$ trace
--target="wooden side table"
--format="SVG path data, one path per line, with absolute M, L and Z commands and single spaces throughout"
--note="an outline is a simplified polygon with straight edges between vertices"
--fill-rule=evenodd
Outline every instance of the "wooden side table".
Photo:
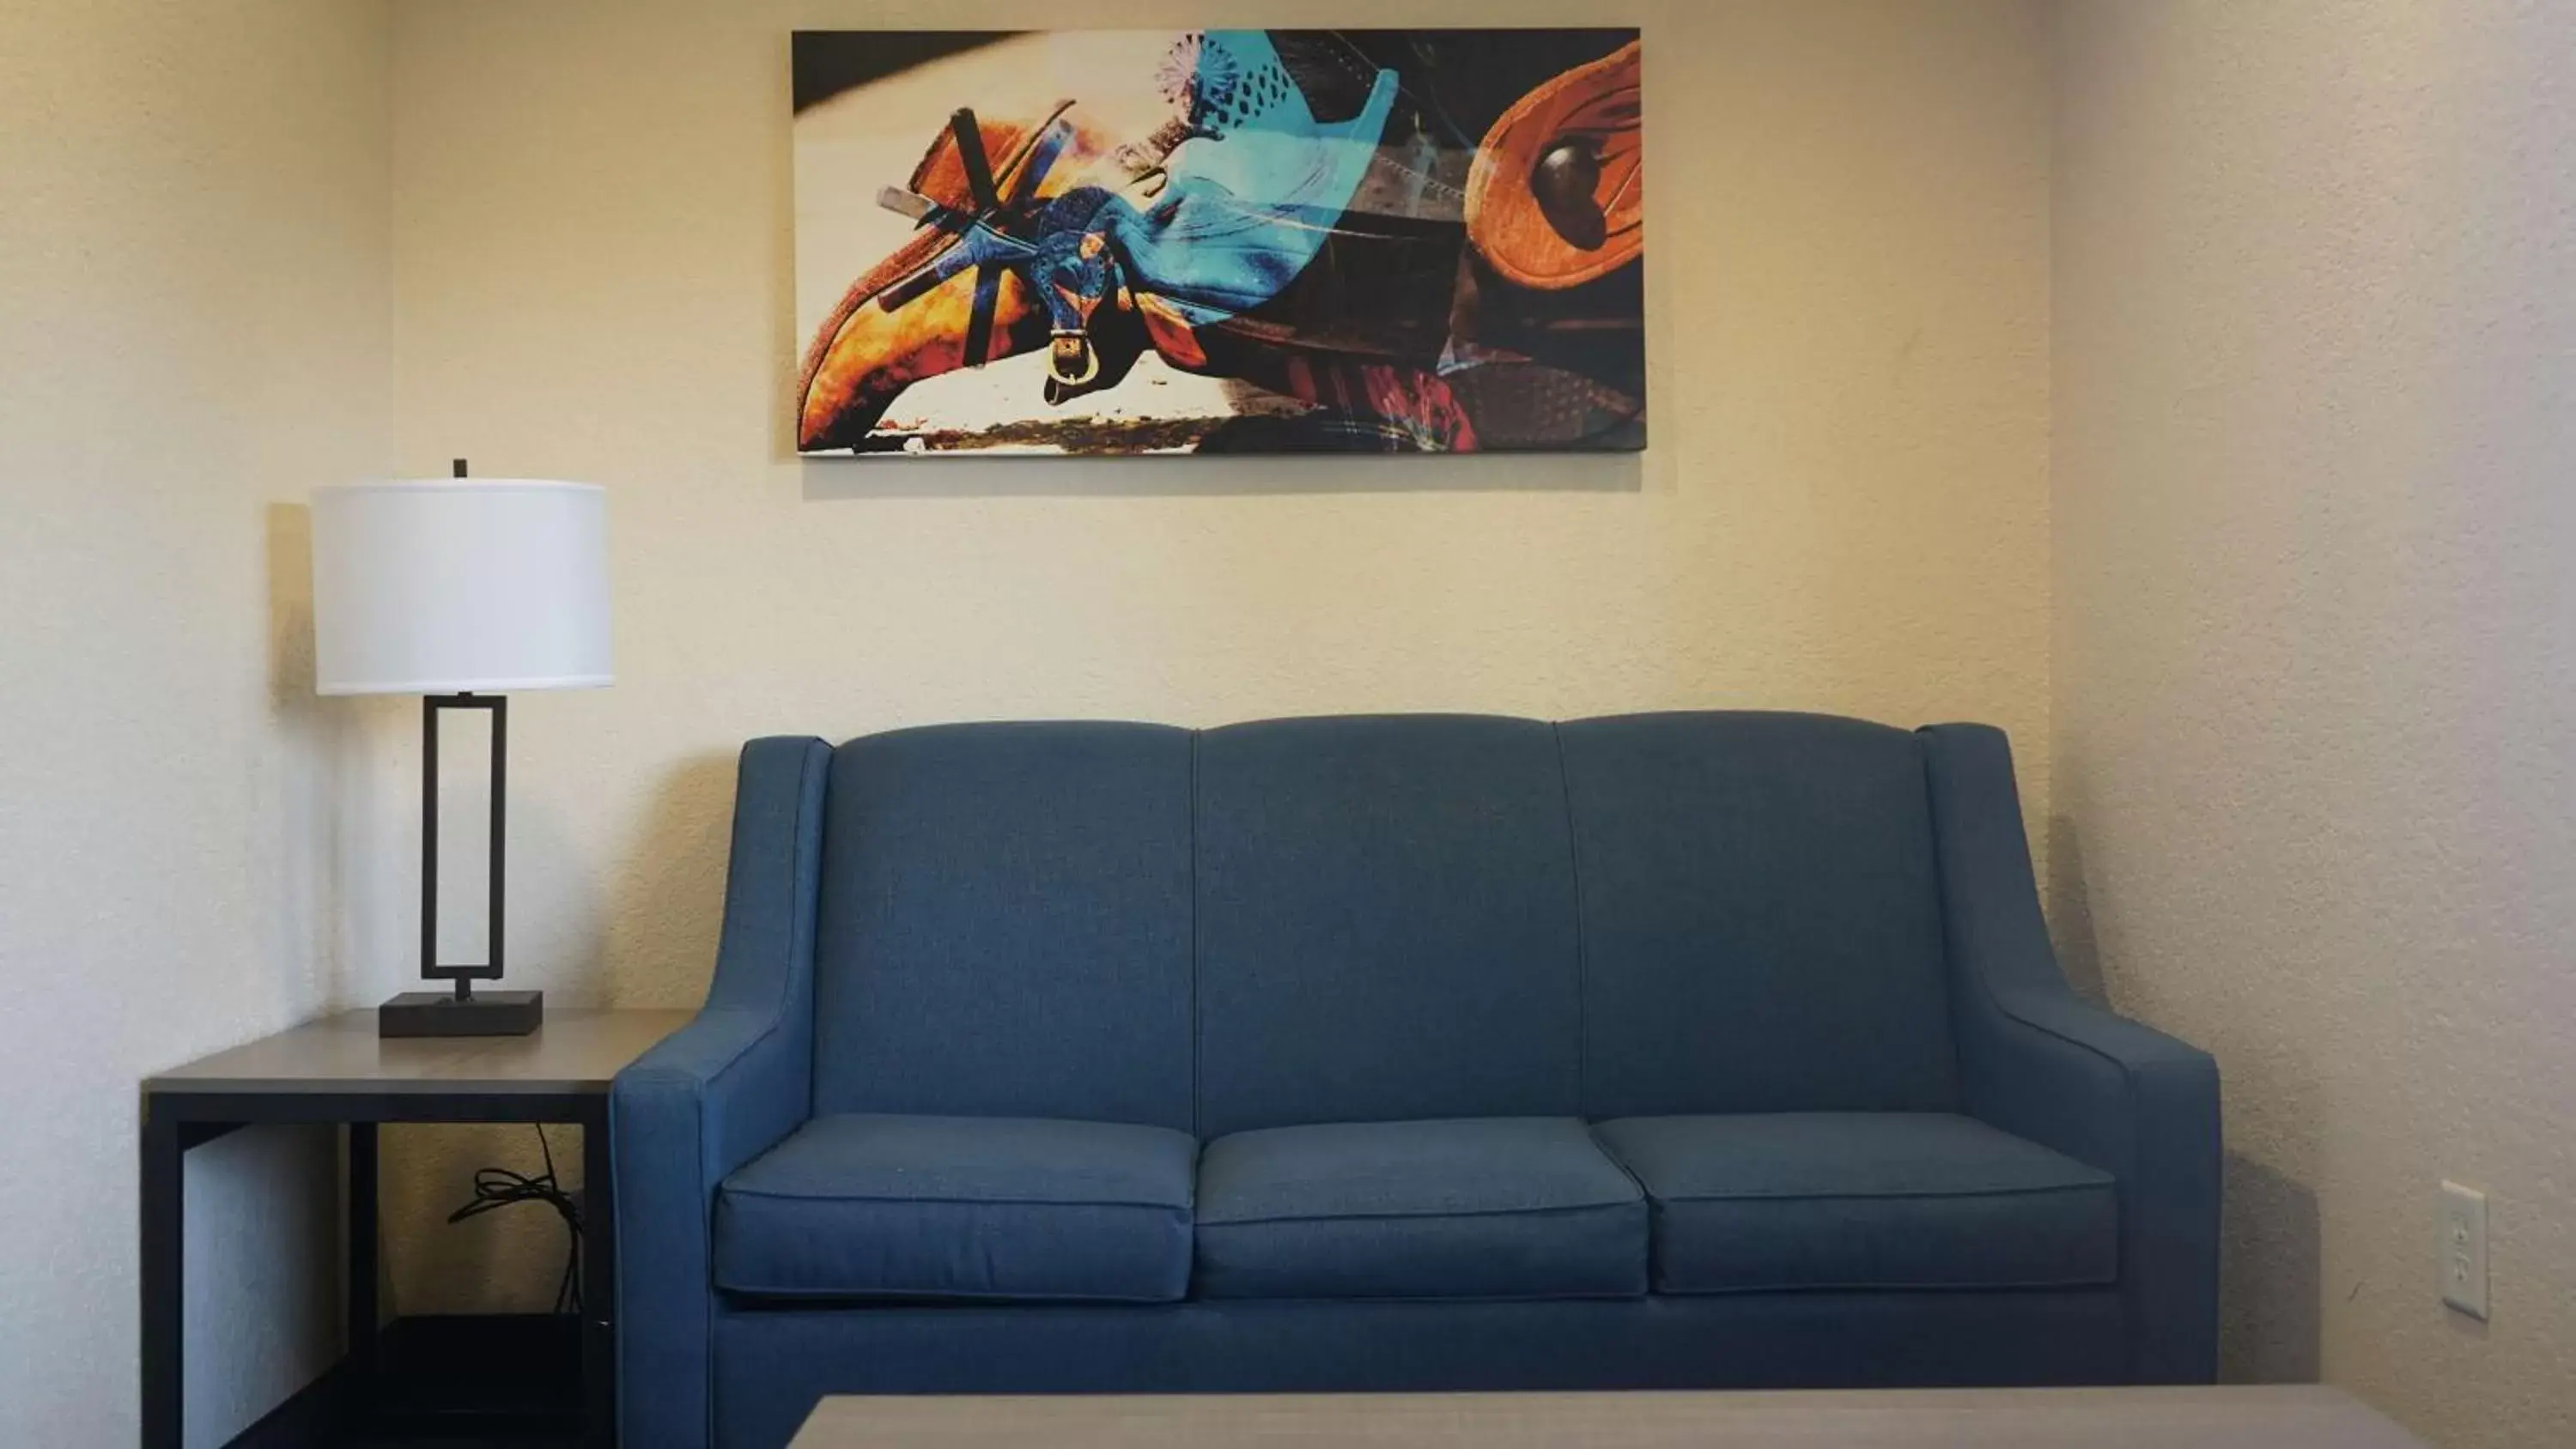
M 349 1011 L 288 1030 L 149 1078 L 142 1084 L 141 1191 L 142 1442 L 146 1449 L 178 1449 L 182 1443 L 183 1159 L 187 1149 L 249 1124 L 341 1124 L 346 1130 L 348 1241 L 347 1338 L 353 1369 L 362 1383 L 373 1378 L 379 1325 L 377 1297 L 377 1126 L 382 1123 L 572 1123 L 583 1128 L 584 1194 L 581 1350 L 582 1444 L 599 1449 L 615 1443 L 614 1322 L 615 1252 L 607 1112 L 609 1082 L 619 1070 L 692 1016 L 684 1010 L 558 1010 L 531 1036 L 499 1038 L 378 1038 L 373 1010 Z

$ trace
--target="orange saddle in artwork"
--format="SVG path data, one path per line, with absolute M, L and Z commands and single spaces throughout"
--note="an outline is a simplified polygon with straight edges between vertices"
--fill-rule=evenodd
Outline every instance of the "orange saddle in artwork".
M 1488 131 L 1473 160 L 1466 187 L 1465 218 L 1471 243 L 1496 272 L 1519 286 L 1556 291 L 1596 280 L 1637 260 L 1644 247 L 1641 107 L 1641 46 L 1633 42 L 1603 59 L 1565 71 L 1535 88 L 1504 113 Z

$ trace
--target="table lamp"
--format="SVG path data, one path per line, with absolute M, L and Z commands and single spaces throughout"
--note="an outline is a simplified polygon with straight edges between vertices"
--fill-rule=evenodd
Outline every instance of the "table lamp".
M 542 1018 L 542 991 L 474 991 L 474 983 L 503 977 L 506 696 L 511 692 L 605 686 L 612 681 L 605 492 L 595 485 L 524 479 L 468 479 L 461 459 L 452 478 L 377 482 L 316 488 L 311 503 L 317 691 L 323 695 L 416 694 L 423 696 L 421 975 L 453 989 L 403 992 L 379 1009 L 379 1035 L 387 1037 L 520 1035 L 535 1030 Z M 488 957 L 482 964 L 442 965 L 438 958 L 438 745 L 441 714 L 454 710 L 484 710 L 491 720 Z

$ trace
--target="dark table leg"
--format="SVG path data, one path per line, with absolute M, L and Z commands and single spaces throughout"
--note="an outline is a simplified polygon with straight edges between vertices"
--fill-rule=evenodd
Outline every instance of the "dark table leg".
M 183 1397 L 182 1333 L 183 1173 L 185 1147 L 175 1111 L 146 1097 L 140 1136 L 140 1354 L 142 1442 L 144 1449 L 180 1449 Z
M 349 1403 L 362 1409 L 374 1402 L 377 1378 L 380 1319 L 378 1292 L 379 1268 L 379 1178 L 378 1125 L 373 1122 L 346 1123 L 346 1231 L 345 1337 L 348 1369 Z
M 614 1199 L 607 1098 L 602 1094 L 588 1099 L 581 1122 L 583 1143 L 582 1382 L 586 1445 L 591 1449 L 613 1449 L 617 1439 L 617 1405 L 614 1327 L 616 1278 Z

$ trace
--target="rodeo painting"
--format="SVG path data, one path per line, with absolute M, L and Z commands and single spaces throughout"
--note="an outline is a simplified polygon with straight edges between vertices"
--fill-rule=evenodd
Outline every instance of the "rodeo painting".
M 798 332 L 805 343 L 793 404 L 799 453 L 858 456 L 1639 450 L 1645 441 L 1641 43 L 1637 30 L 1432 29 L 1360 31 L 797 32 L 793 47 Z

